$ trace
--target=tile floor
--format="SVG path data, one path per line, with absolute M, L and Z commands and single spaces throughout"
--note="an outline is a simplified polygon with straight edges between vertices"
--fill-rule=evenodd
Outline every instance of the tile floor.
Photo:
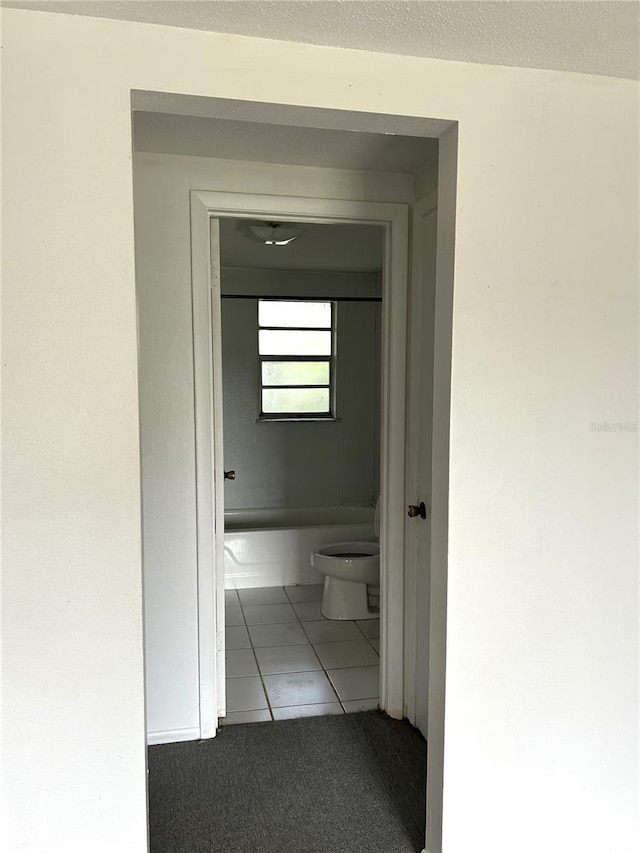
M 228 724 L 350 712 L 377 708 L 379 693 L 379 619 L 348 622 L 325 620 L 320 611 L 322 585 L 226 590 L 226 625 L 227 717 L 221 722 Z

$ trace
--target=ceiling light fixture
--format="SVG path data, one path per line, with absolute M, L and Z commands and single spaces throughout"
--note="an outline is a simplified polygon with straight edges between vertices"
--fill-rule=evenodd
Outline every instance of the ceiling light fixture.
M 258 224 L 247 223 L 243 234 L 250 239 L 265 245 L 282 246 L 288 245 L 302 235 L 305 231 L 299 226 L 294 224 L 273 222 Z

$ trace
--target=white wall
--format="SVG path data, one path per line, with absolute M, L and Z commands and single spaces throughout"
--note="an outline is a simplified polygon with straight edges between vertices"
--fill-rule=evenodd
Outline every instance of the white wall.
M 12 117 L 3 132 L 5 337 L 4 676 L 5 777 L 16 832 L 6 848 L 40 851 L 143 851 L 146 843 L 135 327 L 129 96 L 131 88 L 456 120 L 459 132 L 453 362 L 443 831 L 445 852 L 636 851 L 638 844 L 638 575 L 637 432 L 590 431 L 589 422 L 637 421 L 638 86 L 621 80 L 395 57 L 60 15 L 3 10 L 3 108 Z M 172 210 L 180 222 L 185 186 L 174 176 Z M 158 168 L 156 182 L 171 183 Z
M 418 172 L 415 179 L 414 199 L 416 203 L 437 189 L 438 185 L 438 158 L 437 155 L 434 159 L 426 163 L 422 169 Z
M 379 435 L 380 411 L 373 406 L 379 398 L 380 369 L 376 362 L 379 302 L 336 302 L 336 422 L 296 422 L 258 421 L 260 391 L 257 346 L 258 299 L 228 299 L 222 298 L 225 467 L 236 469 L 236 479 L 225 484 L 225 508 L 338 506 L 343 505 L 366 505 L 374 502 L 374 436 Z M 304 275 L 297 272 L 229 269 L 222 268 L 222 292 L 229 293 L 227 283 L 231 277 L 236 290 L 245 296 L 258 293 L 265 296 L 334 296 L 368 292 L 373 295 L 378 291 L 376 274 L 313 273 Z
M 205 158 L 137 153 L 134 157 L 136 272 L 138 309 L 143 516 L 147 726 L 152 739 L 178 739 L 192 737 L 198 725 L 197 612 L 193 385 L 189 192 L 191 188 L 344 198 L 369 196 L 369 200 L 408 201 L 413 193 L 410 179 L 405 176 L 261 164 Z M 235 448 L 235 427 L 227 424 L 225 439 L 226 466 L 238 470 L 238 480 L 226 487 L 230 505 L 236 492 L 243 494 L 247 483 L 254 487 L 245 461 L 250 450 Z M 371 460 L 371 435 L 366 456 L 358 451 L 352 461 L 348 480 L 371 478 L 372 467 L 379 466 L 379 452 Z M 330 438 L 340 441 L 335 453 L 350 458 L 350 446 L 358 438 L 350 431 L 344 435 L 339 424 L 317 425 L 331 431 Z M 380 286 L 367 277 L 360 281 L 344 273 L 337 296 L 349 283 L 363 295 Z M 334 481 L 324 483 L 323 502 L 335 499 L 341 487 L 334 467 Z M 245 284 L 227 270 L 224 289 L 237 292 Z M 245 270 L 243 277 L 256 290 L 271 273 L 263 273 L 258 283 L 255 274 Z M 254 430 L 273 431 L 284 424 L 254 424 Z M 305 281 L 313 280 L 316 290 L 328 282 L 306 272 Z M 306 439 L 297 454 L 297 462 L 306 451 Z M 358 352 L 348 362 L 357 369 Z M 296 431 L 316 425 L 291 425 Z M 265 468 L 270 478 L 283 474 Z M 348 504 L 354 495 L 342 491 Z M 236 396 L 227 408 L 231 411 L 238 401 Z M 269 501 L 269 493 L 262 493 L 261 500 Z M 293 275 L 300 282 L 301 272 Z

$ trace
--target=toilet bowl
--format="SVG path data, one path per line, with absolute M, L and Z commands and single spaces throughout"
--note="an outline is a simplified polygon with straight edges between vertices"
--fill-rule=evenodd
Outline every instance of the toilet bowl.
M 378 542 L 353 541 L 329 544 L 314 551 L 311 556 L 311 565 L 325 577 L 321 611 L 325 618 L 337 620 L 353 620 L 379 618 L 379 607 L 371 606 L 370 599 L 377 601 L 379 597 L 380 559 L 380 548 Z M 379 505 L 376 504 L 375 533 L 379 537 Z

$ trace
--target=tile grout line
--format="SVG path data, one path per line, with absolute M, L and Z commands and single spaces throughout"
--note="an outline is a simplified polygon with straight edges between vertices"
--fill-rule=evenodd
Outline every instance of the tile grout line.
M 296 621 L 300 626 L 310 648 L 321 667 L 321 671 L 328 682 L 343 713 L 348 713 L 344 703 L 351 700 L 341 700 L 339 695 L 326 668 L 320 659 L 314 644 L 306 630 L 302 619 L 293 605 L 306 602 L 293 602 L 290 598 L 287 592 L 287 587 L 275 587 L 275 589 L 281 589 L 287 602 L 279 602 L 282 603 L 288 603 L 296 617 Z M 231 604 L 226 606 L 239 606 L 241 610 L 241 614 L 243 621 L 243 626 L 247 632 L 253 657 L 255 662 L 264 696 L 270 716 L 271 720 L 275 722 L 275 717 L 262 672 L 257 659 L 256 650 L 249 629 L 244 611 L 244 606 L 256 606 L 254 605 L 244 605 L 240 598 L 239 592 L 236 590 L 239 605 L 235 605 Z M 366 635 L 363 630 L 356 620 L 346 620 L 356 625 L 360 634 L 377 655 L 379 661 L 380 655 L 371 642 L 371 638 Z M 299 703 L 298 707 L 309 707 L 317 705 L 328 704 L 324 703 L 312 702 L 314 703 Z M 302 674 L 318 672 L 318 670 L 304 671 L 295 674 Z M 258 623 L 258 625 L 263 624 L 285 624 L 283 623 Z M 342 642 L 334 640 L 335 641 L 326 641 L 326 645 L 332 642 Z M 354 700 L 357 701 L 367 701 L 365 700 Z M 285 646 L 282 648 L 287 648 L 290 646 Z M 282 673 L 286 675 L 290 673 Z M 377 697 L 370 697 L 374 699 Z
M 297 621 L 300 626 L 302 631 L 305 636 L 312 651 L 321 667 L 321 671 L 325 676 L 333 692 L 338 704 L 341 706 L 343 713 L 347 713 L 334 685 L 316 651 L 313 643 L 304 627 L 304 625 L 287 594 L 286 587 L 282 587 L 283 592 L 293 610 Z M 301 703 L 298 707 L 303 707 L 306 705 L 327 704 L 325 703 Z M 263 682 L 263 687 L 267 701 L 270 706 L 270 703 L 266 689 L 266 686 Z M 318 670 L 311 670 L 309 671 L 304 671 L 295 674 L 302 674 L 306 672 L 318 672 Z M 253 642 L 250 635 L 249 633 L 250 642 Z M 260 670 L 259 663 L 258 665 L 259 672 Z M 288 623 L 292 625 L 296 623 Z M 260 672 L 261 677 L 262 679 L 262 673 Z
M 275 720 L 272 707 L 260 667 L 258 662 L 257 657 L 248 625 L 246 625 L 248 637 L 251 644 L 251 649 L 256 665 L 256 667 L 267 706 L 270 715 L 271 721 Z M 246 624 L 246 619 L 244 613 L 244 606 L 241 602 L 242 614 Z
M 344 707 L 335 687 L 320 658 L 316 651 L 314 646 L 304 626 L 303 622 L 299 619 L 300 626 L 308 641 L 316 657 L 322 668 L 322 671 L 330 685 L 332 690 L 342 709 L 343 713 L 347 713 Z M 298 616 L 297 611 L 295 616 Z
M 341 706 L 343 713 L 347 713 L 338 694 L 322 662 L 319 658 L 312 642 L 304 627 L 304 625 L 293 605 L 286 592 L 286 587 L 282 587 L 284 593 L 294 613 L 303 633 L 305 636 L 311 649 L 322 669 L 321 670 L 325 676 L 333 692 L 338 704 Z M 297 707 L 304 707 L 305 705 L 327 704 L 325 703 L 302 703 Z M 265 694 L 267 698 L 267 702 L 270 702 L 264 686 Z M 308 671 L 303 671 L 295 674 L 302 674 Z M 311 670 L 310 672 L 316 672 L 319 670 Z M 259 664 L 258 669 L 260 670 Z
M 260 678 L 263 691 L 270 717 L 270 721 L 274 720 L 273 714 L 264 682 L 262 680 L 262 676 L 255 653 L 255 649 L 253 645 L 246 621 L 244 610 L 238 591 L 236 589 L 236 594 L 238 601 L 238 605 L 240 609 L 243 622 L 243 626 L 236 626 L 239 627 L 244 627 L 246 631 L 251 645 L 249 650 L 251 651 L 258 675 Z M 227 713 L 251 713 L 251 711 L 230 712 L 227 708 Z M 252 709 L 256 711 L 266 709 Z M 225 656 L 227 651 L 231 650 L 225 650 Z M 227 676 L 227 681 L 230 679 Z

